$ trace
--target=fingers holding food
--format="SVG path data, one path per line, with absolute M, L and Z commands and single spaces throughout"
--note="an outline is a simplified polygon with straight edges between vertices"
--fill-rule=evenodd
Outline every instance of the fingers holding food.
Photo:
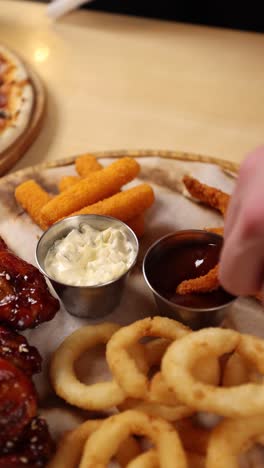
M 220 190 L 202 183 L 196 179 L 192 177 L 186 175 L 183 179 L 185 185 L 191 196 L 203 203 L 217 210 L 222 214 L 225 215 L 231 196 Z
M 147 436 L 154 444 L 158 454 L 160 466 L 165 468 L 187 468 L 187 460 L 181 443 L 178 434 L 170 424 L 162 419 L 150 417 L 143 413 L 136 411 L 126 411 L 126 412 L 113 416 L 104 421 L 98 430 L 91 435 L 85 445 L 84 451 L 80 465 L 80 468 L 97 468 L 107 466 L 108 462 L 114 457 L 121 443 L 130 435 L 134 434 L 142 436 Z
M 42 187 L 33 180 L 28 180 L 18 186 L 15 191 L 15 197 L 17 201 L 29 215 L 33 221 L 37 224 L 42 228 L 43 227 L 42 220 L 40 213 L 42 208 L 51 200 L 51 195 L 46 192 Z
M 91 174 L 65 191 L 56 196 L 45 205 L 41 211 L 41 218 L 44 226 L 49 226 L 60 219 L 69 215 L 79 210 L 85 206 L 93 204 L 118 192 L 121 187 L 136 177 L 139 171 L 139 164 L 133 158 L 124 158 L 115 162 L 103 169 Z

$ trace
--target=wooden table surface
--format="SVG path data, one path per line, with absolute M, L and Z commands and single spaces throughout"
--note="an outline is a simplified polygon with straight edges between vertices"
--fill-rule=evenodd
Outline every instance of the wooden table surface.
M 247 151 L 262 143 L 264 139 L 264 35 L 150 20 L 78 10 L 55 23 L 46 16 L 46 4 L 20 1 L 1 0 L 0 17 L 0 41 L 7 44 L 25 57 L 40 75 L 46 86 L 48 98 L 48 107 L 42 131 L 34 144 L 13 170 L 41 162 L 60 158 L 88 151 L 116 149 L 138 149 L 142 148 L 180 150 L 199 153 L 236 161 L 241 161 Z

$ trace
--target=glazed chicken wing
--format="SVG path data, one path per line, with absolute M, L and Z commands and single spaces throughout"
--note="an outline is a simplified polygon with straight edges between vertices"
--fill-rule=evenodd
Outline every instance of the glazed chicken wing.
M 21 434 L 20 438 L 15 442 L 9 441 L 4 449 L 2 449 L 0 457 L 0 468 L 18 468 L 27 467 L 34 468 L 47 466 L 46 465 L 53 452 L 54 445 L 50 435 L 46 421 L 43 419 L 38 417 L 33 419 L 25 428 Z
M 7 440 L 12 440 L 20 435 L 22 430 L 36 414 L 37 404 L 36 399 L 36 395 L 34 386 L 28 377 L 23 372 L 18 369 L 10 362 L 0 357 L 0 447 L 4 446 Z
M 38 351 L 35 347 L 29 345 L 25 337 L 21 336 L 16 332 L 4 326 L 0 326 L 0 357 L 5 359 L 11 362 L 15 366 L 25 373 L 29 377 L 41 371 L 41 365 L 42 359 Z
M 28 328 L 33 328 L 45 321 L 51 320 L 59 309 L 59 301 L 51 295 L 44 278 L 37 268 L 18 257 L 10 251 L 4 241 L 0 237 L 0 322 L 7 324 L 14 328 L 21 330 Z

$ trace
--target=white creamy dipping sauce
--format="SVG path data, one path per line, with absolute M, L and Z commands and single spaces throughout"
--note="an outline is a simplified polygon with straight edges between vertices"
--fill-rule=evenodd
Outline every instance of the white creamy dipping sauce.
M 135 260 L 136 250 L 134 246 L 127 235 L 124 227 L 110 227 L 104 230 L 93 229 L 89 224 L 81 224 L 79 229 L 74 229 L 65 237 L 54 242 L 53 246 L 49 249 L 45 259 L 44 266 L 46 271 L 49 276 L 62 283 L 74 286 L 94 286 L 109 282 L 123 275 L 131 266 Z

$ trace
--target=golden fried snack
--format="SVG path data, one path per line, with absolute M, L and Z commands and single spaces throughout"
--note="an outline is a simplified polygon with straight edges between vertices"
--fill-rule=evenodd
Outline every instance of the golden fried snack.
M 129 220 L 128 220 L 126 224 L 133 230 L 138 238 L 141 238 L 144 234 L 145 227 L 145 223 L 144 214 L 142 213 L 135 217 Z
M 186 175 L 183 179 L 183 181 L 191 196 L 203 203 L 217 210 L 222 214 L 225 215 L 230 199 L 230 195 L 216 188 L 207 185 L 202 183 L 196 179 Z
M 193 376 L 192 371 L 198 360 L 212 354 L 219 357 L 235 350 L 244 359 L 252 364 L 260 374 L 264 374 L 264 344 L 262 339 L 249 335 L 242 335 L 236 331 L 218 328 L 209 328 L 188 334 L 172 344 L 167 351 L 162 361 L 162 374 L 167 383 L 173 390 L 180 401 L 193 408 L 198 411 L 203 411 L 215 413 L 216 415 L 230 417 L 243 417 L 264 414 L 264 382 L 252 383 L 248 383 L 233 387 L 218 387 L 200 382 Z
M 152 336 L 165 338 L 169 340 L 176 340 L 190 333 L 192 331 L 180 323 L 174 320 L 164 317 L 154 317 L 137 321 L 127 326 L 120 328 L 111 338 L 108 342 L 106 350 L 107 361 L 111 371 L 127 395 L 133 398 L 139 398 L 148 399 L 149 395 L 150 382 L 147 375 L 139 370 L 135 361 L 128 353 L 128 348 L 132 347 L 142 338 L 146 336 Z
M 58 188 L 60 192 L 63 192 L 65 190 L 66 190 L 74 185 L 81 180 L 79 176 L 63 176 L 60 181 L 58 185 Z
M 108 418 L 102 424 L 99 429 L 92 434 L 86 442 L 83 455 L 80 464 L 80 468 L 104 468 L 108 466 L 109 461 L 113 458 L 121 443 L 130 435 L 134 434 L 142 436 L 146 436 L 154 443 L 158 456 L 160 466 L 168 468 L 186 468 L 188 467 L 185 453 L 178 435 L 171 424 L 159 418 L 154 418 L 137 411 L 130 410 Z
M 83 178 L 89 176 L 93 172 L 95 172 L 103 168 L 103 167 L 94 156 L 90 155 L 83 155 L 76 158 L 75 164 L 76 170 L 79 176 L 64 176 L 60 181 L 58 187 L 60 192 L 64 191 L 74 185 L 78 182 Z
M 136 160 L 132 158 L 123 158 L 111 164 L 108 167 L 91 174 L 65 191 L 56 196 L 45 205 L 41 211 L 41 218 L 44 225 L 49 226 L 60 219 L 67 216 L 84 207 L 95 203 L 102 199 L 110 196 L 119 191 L 122 186 L 136 177 L 140 168 Z
M 189 452 L 187 452 L 188 464 L 188 468 L 206 468 L 206 461 L 205 457 L 195 453 Z
M 213 228 L 205 228 L 205 231 L 214 233 L 219 235 L 222 236 L 224 235 L 224 227 L 217 227 Z
M 176 293 L 183 295 L 194 293 L 205 293 L 210 292 L 219 288 L 220 284 L 218 277 L 219 265 L 217 264 L 214 268 L 209 271 L 206 275 L 202 276 L 192 279 L 183 281 L 178 285 L 176 289 Z
M 87 440 L 93 432 L 99 428 L 103 420 L 88 420 L 76 428 L 76 429 L 65 434 L 60 441 L 54 456 L 47 466 L 47 468 L 70 468 L 76 468 L 79 464 L 81 459 L 84 446 Z M 140 448 L 139 446 L 133 437 L 129 437 L 120 446 L 116 456 L 117 460 L 122 467 L 126 467 L 126 465 L 140 454 Z M 65 464 L 67 459 L 67 465 Z
M 92 155 L 88 154 L 84 154 L 76 158 L 75 163 L 75 167 L 78 174 L 82 177 L 87 177 L 91 172 L 95 172 L 103 168 L 103 167 L 97 159 Z
M 239 454 L 243 452 L 245 447 L 248 448 L 248 444 L 254 444 L 258 437 L 264 435 L 264 418 L 262 413 L 262 415 L 245 418 L 225 420 L 218 425 L 213 431 L 209 441 L 206 463 L 206 468 L 239 468 L 238 458 Z
M 17 201 L 29 215 L 34 222 L 43 228 L 42 218 L 40 214 L 41 210 L 51 199 L 51 195 L 46 192 L 42 187 L 33 180 L 30 179 L 24 182 L 17 187 L 15 191 L 15 197 Z
M 124 222 L 126 222 L 140 215 L 154 203 L 154 193 L 152 188 L 147 184 L 142 184 L 135 187 L 116 194 L 111 197 L 92 205 L 86 207 L 78 211 L 71 213 L 71 215 L 90 214 L 106 215 L 114 217 Z
M 77 378 L 74 369 L 74 363 L 84 352 L 98 344 L 106 343 L 110 338 L 119 328 L 118 324 L 108 323 L 104 323 L 98 325 L 82 327 L 68 336 L 55 352 L 51 358 L 50 371 L 51 382 L 56 394 L 71 404 L 84 409 L 99 410 L 113 407 L 125 401 L 126 395 L 115 380 L 86 385 L 80 382 Z

